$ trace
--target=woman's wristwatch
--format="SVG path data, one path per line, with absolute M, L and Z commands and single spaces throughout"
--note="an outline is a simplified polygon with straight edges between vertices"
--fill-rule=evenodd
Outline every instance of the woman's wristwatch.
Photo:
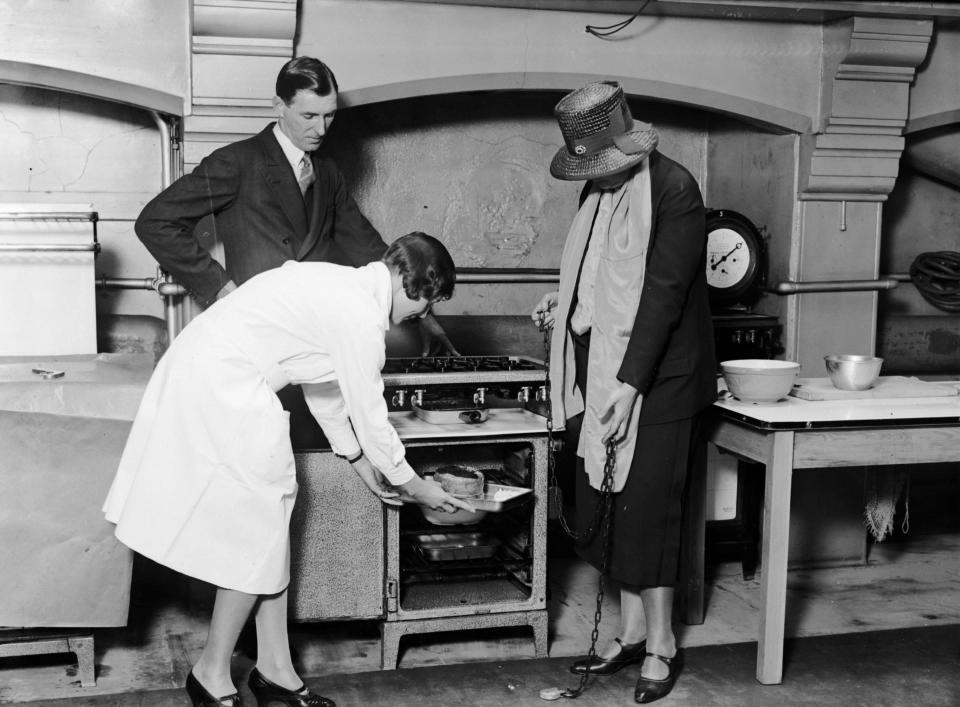
M 346 456 L 348 455 L 334 454 L 338 457 L 347 461 L 348 463 L 353 464 L 360 460 L 360 459 L 364 457 L 364 454 L 361 448 L 361 450 L 351 457 Z

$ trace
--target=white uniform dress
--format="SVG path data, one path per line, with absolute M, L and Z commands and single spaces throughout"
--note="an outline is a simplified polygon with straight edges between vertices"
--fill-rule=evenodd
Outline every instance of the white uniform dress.
M 324 263 L 291 262 L 258 275 L 191 321 L 160 360 L 145 392 L 104 507 L 107 520 L 117 524 L 116 537 L 127 546 L 161 564 L 217 586 L 255 594 L 272 594 L 283 590 L 289 582 L 289 522 L 297 492 L 293 454 L 289 438 L 288 417 L 274 392 L 288 383 L 302 384 L 306 401 L 336 453 L 351 455 L 362 449 L 369 460 L 393 485 L 408 482 L 415 474 L 405 460 L 404 449 L 388 418 L 380 372 L 385 361 L 385 333 L 390 321 L 391 279 L 387 266 L 378 262 L 357 269 Z

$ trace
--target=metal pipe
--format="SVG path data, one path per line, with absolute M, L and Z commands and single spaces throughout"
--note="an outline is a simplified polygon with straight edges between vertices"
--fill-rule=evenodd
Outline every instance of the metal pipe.
M 97 287 L 112 289 L 131 289 L 154 290 L 162 297 L 176 297 L 188 294 L 187 289 L 178 283 L 165 281 L 161 277 L 149 278 L 112 278 L 102 277 L 94 281 Z
M 54 221 L 71 220 L 97 221 L 96 215 L 91 212 L 18 212 L 6 211 L 0 214 L 0 221 L 11 220 L 19 221 L 26 220 Z
M 457 268 L 457 282 L 474 284 L 481 283 L 513 283 L 518 284 L 559 283 L 559 270 L 546 268 Z
M 150 111 L 152 117 L 160 133 L 161 141 L 161 174 L 162 188 L 169 186 L 171 182 L 172 167 L 171 160 L 171 148 L 170 150 L 171 137 L 169 125 L 157 111 Z
M 783 281 L 763 290 L 778 295 L 836 292 L 871 291 L 895 289 L 900 282 L 892 277 L 874 280 L 850 280 L 803 282 Z
M 61 245 L 53 244 L 35 244 L 31 245 L 21 244 L 4 244 L 0 245 L 0 252 L 61 252 L 65 251 L 74 252 L 100 252 L 100 245 L 95 242 L 88 244 L 65 244 Z
M 100 277 L 95 282 L 96 286 L 101 288 L 118 289 L 126 289 L 130 290 L 135 289 L 152 290 L 156 290 L 157 282 L 155 278 L 114 278 Z
M 171 137 L 169 125 L 157 111 L 149 111 L 160 133 L 161 141 L 161 170 L 162 190 L 172 184 L 172 174 Z M 178 298 L 172 294 L 166 296 L 160 290 L 164 288 L 158 287 L 158 291 L 164 298 L 164 314 L 169 342 L 173 341 L 180 327 L 180 311 Z M 175 284 L 169 274 L 163 273 L 164 284 L 171 285 Z

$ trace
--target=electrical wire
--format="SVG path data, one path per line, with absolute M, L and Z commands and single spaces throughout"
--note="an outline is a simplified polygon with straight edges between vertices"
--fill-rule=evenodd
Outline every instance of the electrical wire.
M 912 263 L 909 273 L 913 283 L 926 301 L 941 310 L 953 313 L 960 313 L 960 252 L 948 251 L 920 253 Z
M 630 25 L 638 16 L 642 14 L 647 5 L 649 4 L 650 0 L 645 0 L 641 6 L 632 16 L 627 19 L 609 26 L 603 26 L 587 25 L 584 30 L 590 34 L 599 38 L 603 38 L 608 37 L 620 31 Z

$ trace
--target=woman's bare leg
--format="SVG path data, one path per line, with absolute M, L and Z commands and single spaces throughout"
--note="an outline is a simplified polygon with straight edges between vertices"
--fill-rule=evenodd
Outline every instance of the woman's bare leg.
M 260 596 L 218 587 L 206 643 L 199 659 L 193 668 L 194 677 L 215 697 L 225 696 L 237 692 L 230 675 L 231 660 L 240 632 Z
M 267 679 L 287 689 L 297 690 L 304 684 L 296 672 L 292 663 L 288 632 L 288 594 L 286 589 L 280 593 L 261 597 L 256 612 L 257 656 L 257 668 Z
M 669 658 L 676 654 L 676 642 L 672 627 L 672 610 L 674 595 L 674 587 L 654 587 L 641 590 L 640 595 L 646 620 L 647 636 L 647 651 Z M 652 679 L 665 679 L 669 674 L 669 668 L 660 660 L 648 657 L 644 662 L 641 671 L 641 676 Z
M 640 592 L 625 585 L 621 585 L 620 592 L 620 627 L 618 636 L 623 644 L 634 644 L 644 640 L 646 629 L 644 618 L 644 609 Z M 598 652 L 599 657 L 610 659 L 619 653 L 620 647 L 617 643 L 611 640 L 603 650 Z

